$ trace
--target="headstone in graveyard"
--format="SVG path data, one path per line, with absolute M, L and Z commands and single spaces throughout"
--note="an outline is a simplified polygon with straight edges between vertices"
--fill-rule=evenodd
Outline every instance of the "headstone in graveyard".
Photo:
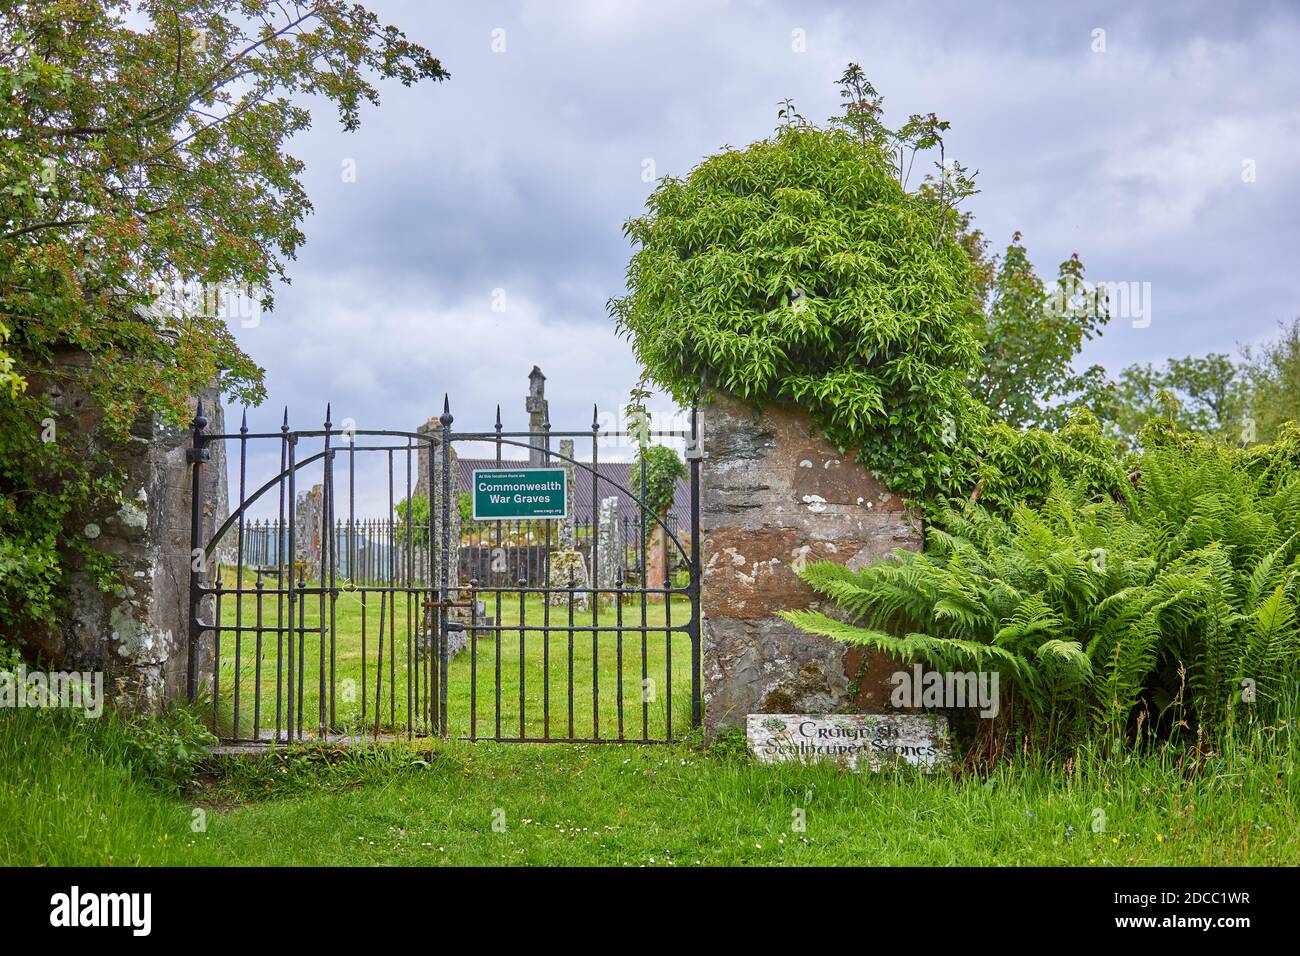
M 560 443 L 560 453 L 563 459 L 562 466 L 566 474 L 565 503 L 565 516 L 560 522 L 558 547 L 560 551 L 574 550 L 576 546 L 574 503 L 574 486 L 575 468 L 571 460 L 575 455 L 573 439 L 563 439 Z
M 625 553 L 622 532 L 619 497 L 615 495 L 601 499 L 597 533 L 597 555 L 598 565 L 596 572 L 598 587 L 602 589 L 612 589 L 617 587 L 622 576 Z M 616 595 L 606 595 L 612 601 Z
M 295 577 L 310 580 L 320 580 L 324 542 L 322 538 L 322 524 L 324 508 L 323 484 L 315 484 L 308 490 L 299 493 L 295 508 Z
M 590 587 L 590 578 L 585 559 L 576 546 L 573 500 L 574 488 L 574 443 L 570 438 L 560 442 L 560 453 L 563 459 L 562 465 L 566 473 L 566 515 L 561 521 L 559 531 L 559 548 L 550 555 L 549 586 L 551 590 L 547 601 L 553 606 L 568 606 L 570 595 L 559 589 L 584 589 L 572 595 L 574 606 L 582 610 L 589 609 L 589 594 L 584 590 Z
M 855 770 L 869 769 L 874 772 L 893 764 L 909 764 L 929 771 L 946 763 L 950 757 L 947 721 L 943 716 L 928 714 L 834 715 L 818 714 L 748 714 L 746 724 L 748 745 L 757 760 L 763 763 L 801 762 L 806 763 L 826 761 Z

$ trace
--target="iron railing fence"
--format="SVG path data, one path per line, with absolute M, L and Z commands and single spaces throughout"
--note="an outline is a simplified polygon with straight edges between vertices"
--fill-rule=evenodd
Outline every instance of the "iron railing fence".
M 323 429 L 293 430 L 286 419 L 277 432 L 210 433 L 200 405 L 194 424 L 191 450 L 191 562 L 187 692 L 191 701 L 208 695 L 214 730 L 228 743 L 319 740 L 387 734 L 455 736 L 511 742 L 662 742 L 675 739 L 682 726 L 699 727 L 702 716 L 698 425 L 693 413 L 690 431 L 651 432 L 636 438 L 685 440 L 689 465 L 690 523 L 684 528 L 670 516 L 663 524 L 629 488 L 598 473 L 598 442 L 635 436 L 592 427 L 582 432 L 505 432 L 499 418 L 492 432 L 452 432 L 453 418 L 445 406 L 440 431 L 336 430 L 327 412 Z M 617 534 L 602 534 L 595 519 L 470 521 L 454 536 L 453 443 L 496 443 L 498 465 L 506 448 L 538 455 L 548 466 L 587 470 L 590 515 L 597 515 L 608 490 L 634 502 L 636 514 L 620 514 Z M 220 445 L 228 451 L 238 482 L 238 504 L 210 536 L 201 533 L 206 491 L 204 468 Z M 357 484 L 386 472 L 387 515 L 423 488 L 433 490 L 429 520 L 370 519 L 357 515 Z M 248 475 L 252 445 L 260 462 L 278 453 L 279 468 L 266 480 Z M 590 461 L 577 460 L 570 442 L 590 440 Z M 276 519 L 252 519 L 254 509 L 270 509 Z M 298 488 L 312 489 L 300 508 Z M 644 458 L 638 486 L 647 486 Z
M 434 586 L 428 542 L 433 522 L 413 522 L 409 537 L 405 521 L 377 519 L 336 519 L 332 540 L 338 578 L 354 584 L 390 584 L 397 581 Z M 545 586 L 549 556 L 560 547 L 552 521 L 479 521 L 462 528 L 459 539 L 459 586 L 475 581 L 481 589 L 499 585 Z M 593 543 L 600 533 L 599 522 L 584 519 L 573 522 L 574 544 L 593 575 L 604 572 L 607 584 L 621 578 L 625 583 L 642 582 L 644 575 L 640 560 L 642 534 L 648 535 L 647 548 L 651 555 L 651 567 L 665 566 L 671 578 L 687 570 L 687 560 L 677 549 L 668 546 L 669 537 L 657 534 L 655 520 L 647 531 L 638 520 L 622 514 L 613 533 L 606 530 L 606 547 L 614 546 L 616 558 L 599 569 L 591 569 Z M 288 562 L 290 533 L 287 524 L 273 518 L 245 522 L 242 565 L 246 571 L 279 578 Z M 323 566 L 324 548 L 298 546 L 294 572 L 308 580 L 318 580 Z M 218 561 L 228 568 L 238 563 L 237 533 L 232 529 L 217 550 Z M 681 521 L 670 513 L 662 523 L 670 536 L 682 537 Z M 656 563 L 653 553 L 657 548 L 660 555 Z

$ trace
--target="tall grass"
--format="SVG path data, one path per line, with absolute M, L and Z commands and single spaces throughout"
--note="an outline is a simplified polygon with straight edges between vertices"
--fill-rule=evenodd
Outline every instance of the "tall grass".
M 202 738 L 183 729 L 192 725 L 185 716 L 134 721 L 109 712 L 94 720 L 64 710 L 0 710 L 0 866 L 135 865 L 156 861 L 167 846 L 190 840 L 193 806 L 179 800 L 178 784 L 187 779 L 200 755 Z
M 520 865 L 1288 865 L 1300 858 L 1300 797 L 1293 727 L 1241 727 L 1228 746 L 1196 755 L 1171 745 L 1119 756 L 1085 744 L 1069 759 L 1055 762 L 1036 749 L 1016 753 L 984 773 L 920 773 L 908 768 L 859 775 L 828 765 L 760 765 L 747 755 L 742 738 L 727 736 L 709 746 L 544 746 L 416 742 L 357 749 L 285 748 L 262 758 L 209 764 L 198 789 L 158 775 L 139 757 L 135 726 L 23 711 L 0 713 L 0 864 L 332 865 Z M 195 810 L 204 810 L 205 828 L 194 832 Z

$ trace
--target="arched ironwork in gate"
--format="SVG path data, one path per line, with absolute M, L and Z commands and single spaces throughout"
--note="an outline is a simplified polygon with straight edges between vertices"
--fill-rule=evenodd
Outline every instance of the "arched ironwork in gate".
M 651 431 L 650 438 L 684 439 L 687 448 L 689 511 L 685 521 L 666 520 L 600 465 L 600 441 L 633 437 L 626 431 L 602 430 L 596 420 L 583 431 L 503 431 L 499 415 L 489 431 L 460 432 L 445 401 L 440 431 L 336 429 L 328 412 L 322 430 L 291 430 L 287 410 L 279 432 L 250 433 L 245 420 L 237 433 L 210 434 L 200 406 L 193 429 L 188 695 L 205 701 L 218 737 L 232 744 L 433 735 L 520 742 L 664 742 L 700 725 L 699 439 L 695 411 L 686 430 Z M 461 537 L 456 531 L 461 483 L 454 449 L 489 442 L 499 467 L 522 466 L 520 451 L 585 476 L 590 506 L 587 540 L 567 543 L 580 553 L 588 581 L 558 575 L 550 563 L 560 536 L 554 520 L 475 522 L 476 541 L 491 544 L 492 560 L 461 572 Z M 202 472 L 216 442 L 224 443 L 237 470 L 238 503 L 208 541 L 200 540 Z M 602 559 L 596 514 L 609 494 L 634 505 L 629 533 L 605 537 L 620 554 Z M 557 452 L 552 441 L 590 442 L 590 462 Z M 657 541 L 669 553 L 664 581 L 648 580 Z M 250 481 L 250 462 L 273 473 L 265 482 Z

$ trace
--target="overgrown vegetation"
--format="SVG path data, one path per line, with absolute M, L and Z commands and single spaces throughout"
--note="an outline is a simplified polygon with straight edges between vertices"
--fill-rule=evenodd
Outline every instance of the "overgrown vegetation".
M 1022 247 L 1013 244 L 996 280 L 979 238 L 957 205 L 974 191 L 973 175 L 944 156 L 945 123 L 932 116 L 914 116 L 896 131 L 883 126 L 880 95 L 852 66 L 840 81 L 846 109 L 825 128 L 814 126 L 785 103 L 781 125 L 769 139 L 710 157 L 684 178 L 665 177 L 648 200 L 645 214 L 626 223 L 625 233 L 637 247 L 627 270 L 627 294 L 608 303 L 620 330 L 628 335 L 646 377 L 686 405 L 702 390 L 716 389 L 758 402 L 790 402 L 806 408 L 832 441 L 853 452 L 890 487 L 929 511 L 957 494 L 999 505 L 1042 499 L 1055 475 L 1085 473 L 1094 487 L 1116 494 L 1124 479 L 1113 443 L 1086 412 L 1060 432 L 1013 428 L 1007 421 L 1062 424 L 1068 416 L 1045 401 L 1071 394 L 1089 382 L 1068 373 L 1068 361 L 1105 319 L 1100 303 L 1082 291 L 1082 265 L 1073 258 L 1063 265 L 1056 298 L 1032 284 Z M 989 354 L 1005 354 L 1003 382 L 1014 365 L 1017 388 L 990 411 L 970 390 Z M 909 173 L 919 156 L 938 151 L 936 174 L 909 191 Z M 1052 302 L 1067 331 L 1044 325 Z M 993 283 L 992 320 L 982 309 Z
M 883 126 L 882 98 L 854 66 L 839 81 L 847 112 L 819 129 L 783 103 L 782 125 L 770 139 L 710 157 L 683 179 L 666 178 L 625 231 L 636 247 L 628 269 L 628 294 L 609 304 L 650 379 L 684 402 L 700 389 L 804 406 L 831 441 L 850 451 L 929 519 L 929 547 L 854 573 L 832 563 L 807 566 L 804 577 L 854 620 L 804 610 L 787 615 L 802 628 L 947 670 L 999 670 L 1011 698 L 981 741 L 991 754 L 1012 738 L 1055 754 L 1168 740 L 1204 753 L 1240 730 L 1292 718 L 1280 710 L 1300 679 L 1300 489 L 1295 480 L 1297 429 L 1270 418 L 1271 446 L 1232 433 L 1266 389 L 1245 390 L 1241 372 L 1223 356 L 1171 360 L 1163 373 L 1128 369 L 1117 387 L 1099 366 L 1076 372 L 1072 363 L 1110 319 L 1104 287 L 1090 285 L 1077 254 L 1062 262 L 1054 286 L 1040 283 L 1017 233 L 999 261 L 986 256 L 986 241 L 956 205 L 974 190 L 973 175 L 944 156 L 945 122 L 917 115 L 896 131 Z M 1286 340 L 1253 358 L 1258 381 L 1287 382 L 1293 349 Z M 909 170 L 926 151 L 938 152 L 935 176 L 909 191 Z
M 639 452 L 637 461 L 632 464 L 630 490 L 633 496 L 642 500 L 647 507 L 651 524 L 656 524 L 670 512 L 674 502 L 676 482 L 687 475 L 686 467 L 675 450 L 670 447 L 661 445 L 642 446 Z M 645 488 L 642 488 L 642 461 L 645 469 Z
M 1061 263 L 1054 287 L 1046 287 L 1035 273 L 1018 231 L 1001 257 L 987 294 L 986 319 L 977 329 L 981 348 L 980 374 L 972 384 L 972 393 L 998 420 L 1018 428 L 1033 426 L 1060 429 L 1078 406 L 1096 407 L 1105 383 L 1105 370 L 1095 365 L 1079 373 L 1071 366 L 1086 341 L 1098 336 L 1109 318 L 1104 292 L 1085 286 L 1083 265 L 1077 254 Z M 978 266 L 984 250 L 978 247 L 975 259 Z
M 808 407 L 836 442 L 863 450 L 872 466 L 885 470 L 902 490 L 917 491 L 939 480 L 954 465 L 947 433 L 970 414 L 964 381 L 974 367 L 976 305 L 971 294 L 970 263 L 961 247 L 943 233 L 952 224 L 930 197 L 904 191 L 885 150 L 844 130 L 826 130 L 799 123 L 782 126 L 771 139 L 711 157 L 684 179 L 666 177 L 648 200 L 648 213 L 627 223 L 624 230 L 638 247 L 627 270 L 628 294 L 609 305 L 648 376 L 685 406 L 703 386 L 757 401 L 791 401 Z
M 104 590 L 116 584 L 113 563 L 78 532 L 89 509 L 113 510 L 123 480 L 107 451 L 124 444 L 139 415 L 157 413 L 176 423 L 187 417 L 190 397 L 215 382 L 236 401 L 257 402 L 263 395 L 261 369 L 237 347 L 228 325 L 238 314 L 234 301 L 269 310 L 273 284 L 304 239 L 299 225 L 312 207 L 301 184 L 302 163 L 283 150 L 288 140 L 310 126 L 311 115 L 290 94 L 318 94 L 336 105 L 344 129 L 357 128 L 361 104 L 379 101 L 373 79 L 440 80 L 448 76 L 435 57 L 358 4 L 329 0 L 288 7 L 265 0 L 63 0 L 6 5 L 0 16 L 0 339 L 0 623 L 9 634 L 31 633 L 51 623 L 64 596 L 70 568 L 84 567 Z M 73 440 L 79 409 L 54 409 L 50 394 L 83 391 L 104 418 L 93 443 Z
M 869 647 L 947 671 L 998 671 L 1007 689 L 999 722 L 984 726 L 985 744 L 995 752 L 1005 739 L 1030 740 L 1054 752 L 1089 744 L 1139 746 L 1164 737 L 1203 749 L 1220 746 L 1236 727 L 1291 726 L 1296 687 L 1300 685 L 1300 473 L 1300 429 L 1288 424 L 1278 442 L 1241 452 L 1158 421 L 1147 427 L 1131 488 L 1119 499 L 1093 495 L 1080 483 L 1058 484 L 1040 508 L 1018 503 L 1006 517 L 980 503 L 966 502 L 948 509 L 929 530 L 926 553 L 903 552 L 858 572 L 825 562 L 804 569 L 804 578 L 855 619 L 847 624 L 815 611 L 788 612 L 785 617 L 808 631 Z

